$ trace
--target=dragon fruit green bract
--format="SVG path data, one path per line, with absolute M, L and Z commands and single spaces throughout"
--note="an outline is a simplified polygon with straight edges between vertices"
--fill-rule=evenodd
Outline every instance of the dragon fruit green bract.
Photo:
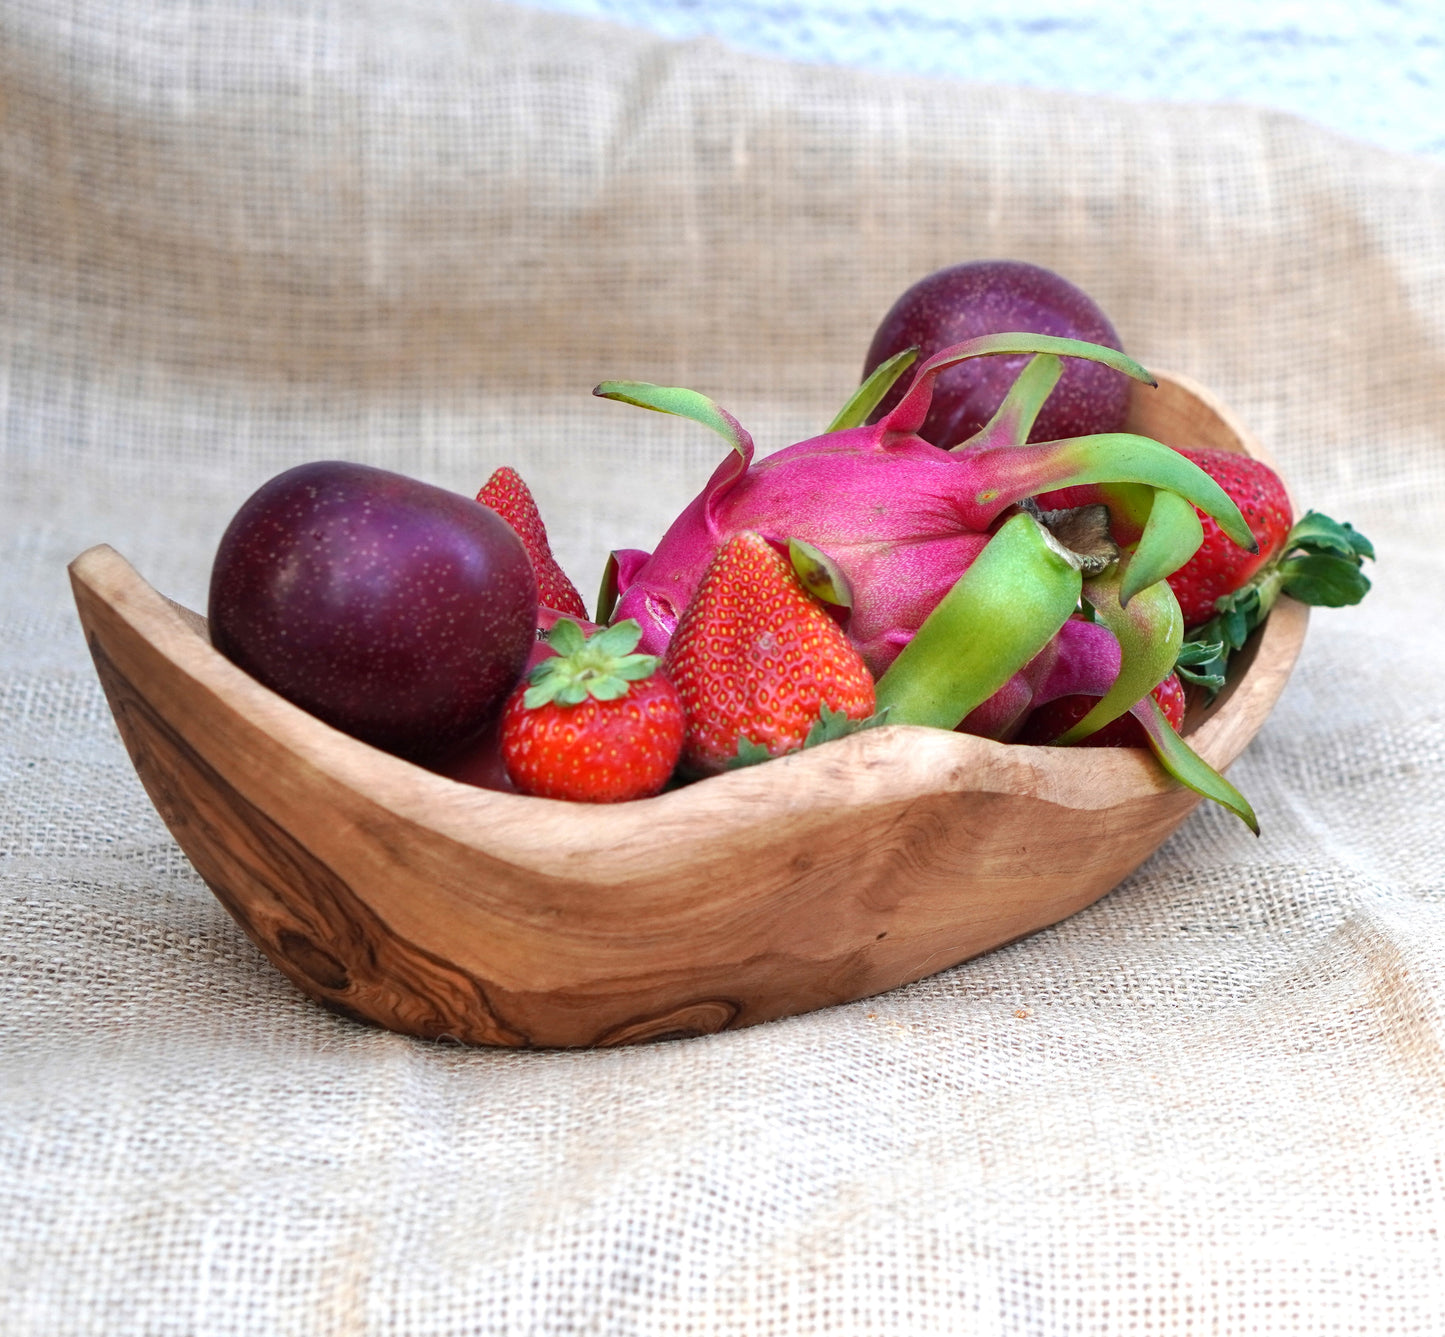
M 646 651 L 663 651 L 715 552 L 735 534 L 748 529 L 792 556 L 798 574 L 814 591 L 838 605 L 839 618 L 877 680 L 877 703 L 889 723 L 963 728 L 1003 738 L 1031 707 L 1064 693 L 1088 692 L 1102 698 L 1066 739 L 1073 742 L 1128 712 L 1138 719 L 1165 770 L 1258 828 L 1247 802 L 1176 735 L 1148 694 L 1173 669 L 1183 630 L 1178 605 L 1164 580 L 1193 554 L 1202 536 L 1196 506 L 1234 542 L 1253 551 L 1256 542 L 1233 500 L 1208 474 L 1170 447 L 1126 432 L 1026 445 L 1039 410 L 1060 377 L 1062 355 L 1094 359 L 1152 385 L 1148 372 L 1117 350 L 1050 336 L 1012 333 L 984 336 L 940 351 L 920 366 L 902 399 L 873 426 L 859 426 L 888 388 L 888 376 L 868 378 L 824 434 L 754 462 L 752 438 L 730 414 L 696 391 L 637 382 L 604 382 L 593 393 L 701 422 L 728 440 L 732 451 L 650 554 L 629 550 L 613 554 L 597 616 L 637 619 Z M 919 437 L 938 373 L 972 356 L 1033 354 L 989 424 L 946 453 Z M 1033 499 L 1041 493 L 1087 484 L 1124 484 L 1138 504 L 1141 537 L 1128 555 L 1108 540 L 1105 508 L 1092 537 L 1077 512 L 1044 512 Z M 1110 678 L 1100 674 L 1100 635 L 1114 647 Z M 1080 603 L 1103 625 L 1073 632 Z M 910 351 L 893 359 L 891 376 L 908 366 Z
M 1089 482 L 1124 481 L 1176 493 L 1217 519 L 1222 529 L 1244 547 L 1254 543 L 1232 500 L 1206 474 L 1167 446 L 1122 432 L 1023 446 L 1041 400 L 1057 379 L 1060 355 L 1093 358 L 1152 385 L 1144 368 L 1116 350 L 1047 336 L 1010 334 L 983 337 L 942 351 L 921 366 L 903 400 L 876 424 L 830 432 L 754 461 L 752 438 L 729 414 L 696 392 L 632 382 L 605 382 L 593 393 L 700 421 L 727 439 L 733 449 L 649 556 L 633 551 L 617 554 L 618 618 L 633 617 L 643 626 L 642 649 L 660 654 L 713 554 L 734 533 L 750 528 L 780 546 L 801 539 L 831 560 L 852 591 L 847 630 L 875 676 L 884 673 L 929 614 L 988 543 L 993 525 L 1015 504 L 1043 491 Z M 1011 397 L 981 433 L 945 453 L 918 436 L 937 374 L 969 357 L 1004 353 L 1041 354 L 1019 380 L 1032 395 Z

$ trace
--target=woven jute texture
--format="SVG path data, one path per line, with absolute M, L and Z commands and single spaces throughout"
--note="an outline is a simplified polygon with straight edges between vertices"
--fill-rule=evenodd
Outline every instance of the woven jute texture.
M 787 65 L 476 0 L 131 0 L 10 0 L 0 7 L 0 572 L 0 1330 L 7 1334 L 367 1334 L 1439 1334 L 1445 1331 L 1445 744 L 1439 689 L 1445 590 L 1445 168 L 1364 148 L 1289 117 L 1229 106 L 1158 106 Z M 178 852 L 133 775 L 85 653 L 65 582 L 65 563 L 94 542 L 111 542 L 161 591 L 201 608 L 214 544 L 239 501 L 281 467 L 328 456 L 383 464 L 468 493 L 504 461 L 530 479 L 568 570 L 589 593 L 610 547 L 648 547 L 714 468 L 722 444 L 697 426 L 590 397 L 606 376 L 691 385 L 720 399 L 771 449 L 819 431 L 855 382 L 872 327 L 903 286 L 944 263 L 1002 255 L 1045 263 L 1092 292 L 1138 357 L 1209 384 L 1269 446 L 1302 502 L 1353 522 L 1377 542 L 1376 588 L 1359 608 L 1318 613 L 1279 709 L 1231 774 L 1262 816 L 1260 840 L 1216 807 L 1202 807 L 1140 871 L 1087 912 L 1012 946 L 880 998 L 711 1038 L 602 1053 L 473 1051 L 365 1029 L 306 1002 L 251 946 Z

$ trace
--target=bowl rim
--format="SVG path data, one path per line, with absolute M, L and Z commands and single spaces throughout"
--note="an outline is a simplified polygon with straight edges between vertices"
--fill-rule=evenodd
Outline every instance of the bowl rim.
M 1141 749 L 1032 747 L 917 726 L 885 726 L 647 798 L 608 806 L 573 803 L 479 788 L 386 753 L 336 730 L 252 679 L 210 645 L 205 619 L 158 594 L 114 548 L 98 544 L 70 564 L 77 608 L 113 713 L 140 777 L 183 851 L 241 927 L 296 986 L 326 1007 L 408 1034 L 503 1046 L 587 1046 L 710 1033 L 880 993 L 1056 923 L 1101 898 L 1143 861 L 1200 802 Z M 1212 708 L 1185 720 L 1193 747 L 1221 771 L 1249 744 L 1282 689 L 1303 641 L 1308 610 L 1283 599 L 1236 659 L 1231 681 Z M 1177 399 L 1159 401 L 1158 421 L 1218 433 L 1246 453 L 1264 455 L 1216 401 L 1184 378 L 1161 378 Z
M 1136 749 L 1078 749 L 1035 747 L 920 726 L 885 725 L 827 744 L 625 803 L 597 805 L 519 795 L 460 782 L 350 737 L 282 698 L 221 655 L 210 643 L 205 618 L 160 594 L 114 549 L 104 543 L 85 551 L 71 565 L 72 578 L 118 610 L 153 647 L 211 695 L 219 706 L 243 716 L 298 759 L 393 813 L 468 847 L 542 867 L 571 858 L 555 849 L 559 827 L 565 825 L 567 845 L 594 848 L 601 859 L 620 858 L 634 835 L 707 821 L 718 836 L 745 829 L 764 811 L 807 811 L 825 791 L 831 808 L 901 801 L 942 792 L 1024 793 L 1076 809 L 1099 810 L 1176 786 L 1147 751 Z M 1185 722 L 1190 745 L 1216 769 L 1225 770 L 1252 737 L 1256 712 L 1267 715 L 1300 651 L 1309 610 L 1284 597 L 1238 662 L 1239 672 L 1208 710 Z M 1273 462 L 1216 396 L 1186 376 L 1161 371 L 1157 377 L 1200 401 L 1240 443 L 1245 453 Z

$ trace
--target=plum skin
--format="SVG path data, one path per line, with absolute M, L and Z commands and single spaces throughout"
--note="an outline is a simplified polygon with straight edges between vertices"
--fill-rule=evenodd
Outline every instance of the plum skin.
M 1117 332 L 1104 313 L 1085 292 L 1052 271 L 1020 260 L 973 261 L 938 270 L 915 283 L 899 297 L 877 328 L 867 355 L 863 377 L 892 355 L 916 344 L 920 350 L 917 365 L 945 347 L 980 335 L 1018 331 L 1081 339 L 1123 350 Z M 974 434 L 989 420 L 1029 358 L 1024 355 L 997 355 L 971 359 L 942 372 L 937 378 L 932 405 L 919 436 L 947 449 Z M 1045 441 L 1121 429 L 1128 409 L 1130 393 L 1127 377 L 1111 368 L 1076 358 L 1064 358 L 1062 378 L 1043 406 L 1028 440 Z M 875 422 L 900 400 L 909 378 L 904 378 L 883 400 L 868 421 Z
M 379 468 L 338 461 L 318 461 L 293 468 L 266 482 L 241 506 L 220 541 L 210 580 L 209 609 L 212 642 L 221 653 L 271 689 L 336 728 L 392 753 L 414 759 L 434 757 L 468 743 L 492 722 L 524 668 L 535 637 L 537 594 L 534 571 L 520 539 L 494 511 L 466 497 Z

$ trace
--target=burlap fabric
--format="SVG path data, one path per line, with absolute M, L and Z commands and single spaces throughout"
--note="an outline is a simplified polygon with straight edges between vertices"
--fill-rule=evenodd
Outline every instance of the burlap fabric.
M 0 13 L 0 404 L 4 425 L 3 553 L 0 1330 L 8 1334 L 674 1334 L 1445 1333 L 1445 903 L 1438 519 L 1445 487 L 1445 169 L 1363 148 L 1288 117 L 1223 106 L 1153 106 L 789 66 L 475 0 L 8 2 Z M 1360 609 L 1319 613 L 1279 710 L 1232 774 L 1262 815 L 1261 840 L 1216 808 L 1201 809 L 1141 871 L 1091 910 L 1017 945 L 878 999 L 707 1040 L 597 1053 L 470 1052 L 363 1029 L 305 1002 L 249 945 L 175 849 L 124 757 L 77 631 L 63 567 L 90 543 L 110 541 L 162 590 L 200 607 L 215 540 L 240 499 L 284 465 L 332 456 L 385 464 L 466 491 L 505 461 L 533 482 L 563 561 L 589 593 L 609 547 L 648 545 L 714 467 L 721 444 L 696 426 L 589 398 L 606 375 L 692 385 L 720 398 L 771 448 L 816 432 L 849 391 L 873 325 L 902 286 L 945 262 L 998 255 L 1044 262 L 1095 293 L 1137 355 L 1214 386 L 1275 452 L 1300 498 L 1369 532 L 1380 550 L 1376 589 Z

